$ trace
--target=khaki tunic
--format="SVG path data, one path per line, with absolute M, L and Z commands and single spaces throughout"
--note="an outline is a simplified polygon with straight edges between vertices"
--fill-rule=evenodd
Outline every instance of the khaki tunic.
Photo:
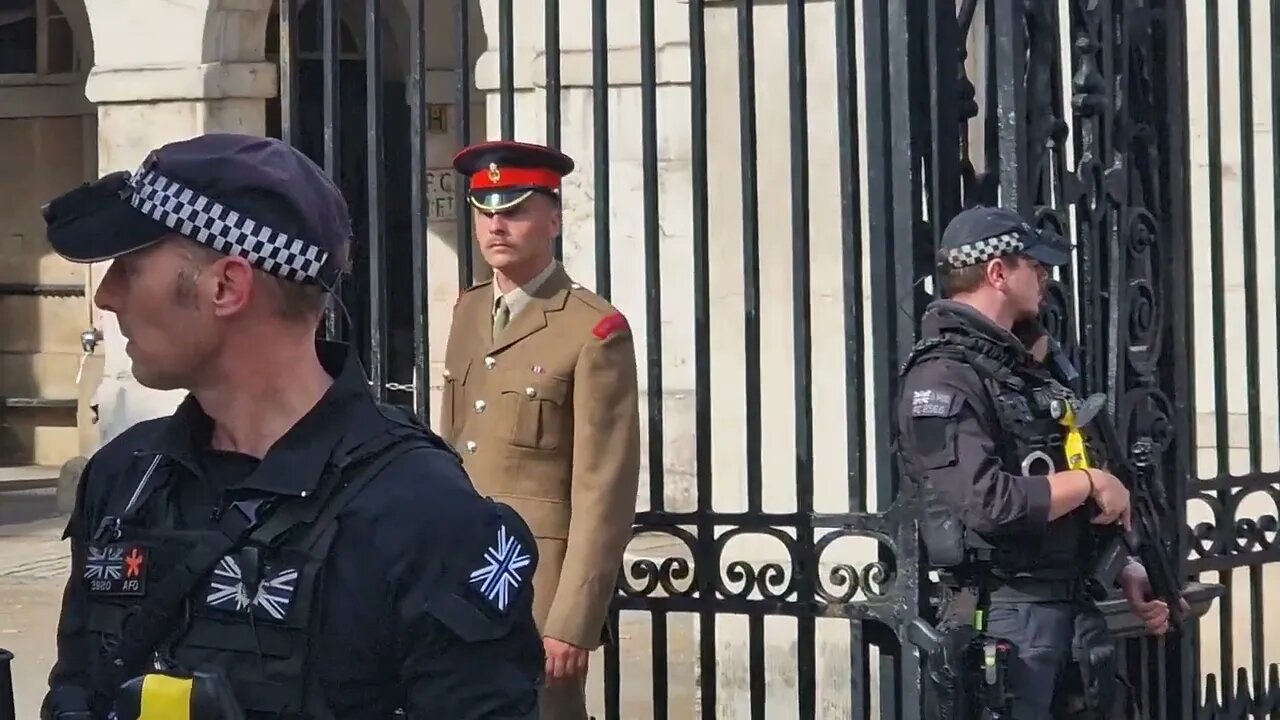
M 637 365 L 631 331 L 624 317 L 609 303 L 571 280 L 558 266 L 496 339 L 491 340 L 493 293 L 491 280 L 463 291 L 455 307 L 447 350 L 440 432 L 462 455 L 467 472 L 480 492 L 511 505 L 527 522 L 538 540 L 539 563 L 535 578 L 534 613 L 543 634 L 592 651 L 601 645 L 608 610 L 634 519 L 640 457 Z

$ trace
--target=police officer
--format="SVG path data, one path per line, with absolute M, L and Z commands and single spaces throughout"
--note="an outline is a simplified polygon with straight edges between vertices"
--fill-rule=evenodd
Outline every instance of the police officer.
M 553 256 L 553 243 L 560 230 L 560 180 L 574 169 L 571 158 L 553 149 L 533 143 L 484 142 L 462 150 L 454 159 L 455 168 L 468 179 L 478 244 L 494 278 L 465 289 L 455 306 L 447 349 L 441 433 L 461 451 L 468 473 L 482 491 L 512 505 L 523 517 L 536 535 L 542 561 L 535 576 L 534 612 L 544 637 L 547 682 L 541 706 L 547 720 L 586 720 L 585 687 L 589 652 L 602 645 L 607 614 L 634 517 L 639 471 L 640 440 L 636 362 L 632 333 L 624 316 L 607 301 L 572 280 Z
M 941 572 L 950 592 L 942 610 L 944 623 L 972 623 L 980 583 L 989 593 L 986 633 L 1012 642 L 1017 651 L 1009 671 L 1013 718 L 1035 720 L 1066 707 L 1064 687 L 1083 687 L 1091 704 L 1107 707 L 1116 699 L 1114 653 L 1102 616 L 1086 594 L 1091 528 L 1112 523 L 1129 523 L 1129 493 L 1117 478 L 1101 469 L 1068 470 L 1062 444 L 1063 427 L 1051 415 L 1051 403 L 1075 398 L 1042 364 L 1045 335 L 1037 323 L 1049 266 L 1067 263 L 1070 249 L 1060 237 L 1033 229 L 1013 211 L 979 206 L 959 213 L 945 230 L 938 257 L 946 299 L 931 302 L 922 318 L 921 339 L 903 367 L 902 393 L 897 408 L 898 442 L 905 475 L 919 486 L 925 512 L 921 525 L 929 563 Z M 1132 559 L 1120 578 L 1122 591 L 1152 634 L 1166 632 L 1169 608 L 1151 599 L 1151 589 L 1144 568 Z M 973 575 L 977 553 L 986 553 Z M 1079 673 L 1067 673 L 1074 660 Z
M 351 232 L 346 204 L 335 185 L 304 155 L 275 139 L 215 133 L 167 145 L 152 152 L 136 173 L 115 172 L 55 199 L 45 209 L 49 240 L 58 254 L 77 262 L 113 261 L 94 297 L 99 308 L 116 314 L 137 381 L 151 388 L 190 390 L 174 414 L 136 424 L 95 453 L 83 474 L 66 532 L 73 555 L 42 718 L 102 718 L 162 707 L 182 678 L 210 680 L 249 718 L 390 718 L 400 709 L 410 718 L 534 718 L 543 653 L 530 608 L 537 549 L 527 526 L 510 508 L 476 494 L 453 451 L 406 412 L 374 402 L 362 368 L 350 350 L 315 338 L 328 296 L 346 263 Z M 201 699 L 220 695 L 196 688 Z

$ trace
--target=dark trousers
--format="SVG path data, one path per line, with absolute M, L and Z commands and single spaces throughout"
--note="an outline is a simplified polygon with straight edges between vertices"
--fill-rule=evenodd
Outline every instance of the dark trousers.
M 1114 641 L 1109 636 L 1104 617 L 1093 605 L 1067 601 L 1003 603 L 995 600 L 988 613 L 987 634 L 1011 641 L 1016 647 L 1016 658 L 1009 667 L 1009 682 L 1013 696 L 1011 717 L 1015 720 L 1047 720 L 1066 717 L 1123 717 L 1128 713 L 1117 708 Z M 1091 686 L 1101 693 L 1106 711 L 1077 715 L 1085 688 Z

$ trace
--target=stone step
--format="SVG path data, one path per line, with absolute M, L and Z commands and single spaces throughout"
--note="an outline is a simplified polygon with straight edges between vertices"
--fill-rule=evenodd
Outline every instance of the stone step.
M 60 471 L 59 467 L 36 465 L 20 465 L 18 466 L 0 466 L 0 493 L 22 491 L 57 487 Z

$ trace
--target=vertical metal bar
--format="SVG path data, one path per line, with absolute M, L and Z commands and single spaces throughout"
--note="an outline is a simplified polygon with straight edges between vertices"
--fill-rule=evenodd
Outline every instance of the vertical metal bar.
M 807 102 L 806 12 L 804 0 L 787 0 L 789 114 L 789 164 L 793 294 L 793 385 L 795 420 L 795 455 L 797 526 L 796 601 L 807 606 L 813 602 L 817 567 L 813 558 L 815 538 L 812 520 L 814 500 L 812 365 L 811 270 L 810 262 L 809 181 L 809 142 Z M 814 615 L 805 613 L 797 617 L 796 671 L 798 718 L 816 717 L 816 638 Z
M 609 79 L 607 11 L 608 0 L 592 0 L 592 57 L 593 75 L 592 79 L 595 200 L 595 244 L 596 292 L 607 300 L 611 298 L 610 204 L 609 96 Z
M 514 47 L 513 0 L 499 0 L 499 40 L 501 135 L 503 140 L 513 140 L 515 136 L 514 79 L 515 70 Z
M 837 100 L 841 206 L 841 256 L 843 285 L 846 424 L 847 478 L 847 499 L 850 512 L 864 512 L 867 505 L 865 438 L 866 419 L 865 399 L 861 390 L 864 385 L 864 309 L 863 305 L 860 159 L 857 88 L 858 77 L 853 0 L 835 0 L 835 35 L 837 59 Z
M 561 142 L 561 96 L 560 0 L 545 0 L 545 19 L 546 109 L 546 142 L 548 146 L 559 149 Z
M 869 204 L 870 264 L 885 271 L 871 272 L 873 356 L 879 359 L 873 365 L 875 432 L 869 445 L 879 448 L 889 448 L 894 402 L 898 386 L 895 369 L 910 351 L 915 331 L 915 318 L 900 310 L 898 296 L 911 288 L 915 215 L 912 186 L 915 157 L 911 131 L 914 125 L 908 96 L 912 91 L 909 45 L 910 22 L 907 4 L 872 3 L 865 3 L 867 136 L 868 140 L 867 175 Z M 891 453 L 876 452 L 877 504 L 886 508 L 895 498 L 897 485 L 895 464 Z
M 763 614 L 748 614 L 749 695 L 750 720 L 765 720 L 766 683 L 765 676 L 764 621 Z
M 1262 441 L 1259 358 L 1258 292 L 1255 164 L 1254 143 L 1251 5 L 1251 0 L 1238 0 L 1238 57 L 1240 77 L 1239 109 L 1240 114 L 1242 205 L 1242 237 L 1246 341 L 1245 346 L 1247 399 L 1248 473 L 1261 472 Z M 1264 698 L 1264 615 L 1261 566 L 1252 563 L 1249 567 L 1251 606 L 1251 644 L 1252 676 L 1256 698 Z
M 1259 365 L 1258 296 L 1256 205 L 1252 55 L 1251 0 L 1238 0 L 1238 51 L 1240 78 L 1240 108 L 1242 207 L 1242 232 L 1245 305 L 1246 349 L 1247 414 L 1249 473 L 1261 472 L 1261 395 Z M 1257 656 L 1255 680 L 1261 682 L 1263 675 L 1260 655 Z M 1260 654 L 1262 645 L 1256 645 L 1255 652 Z
M 654 720 L 667 720 L 669 713 L 669 684 L 667 611 L 655 609 L 652 614 L 651 647 L 652 671 L 652 699 Z
M 559 149 L 561 145 L 561 81 L 560 18 L 560 0 L 545 0 L 545 43 L 546 85 L 545 89 L 546 109 L 546 142 L 548 146 Z M 563 227 L 560 235 L 555 239 L 554 256 L 557 260 L 563 260 Z
M 959 86 L 960 64 L 959 31 L 954 3 L 928 3 L 928 71 L 932 96 L 930 126 L 932 163 L 929 180 L 930 194 L 929 219 L 933 243 L 931 250 L 936 251 L 946 225 L 960 208 L 960 185 L 956 179 L 961 177 L 960 158 L 960 99 Z
M 662 324 L 662 300 L 659 215 L 658 152 L 657 124 L 655 0 L 640 0 L 641 110 L 643 185 L 643 209 L 646 303 L 649 498 L 652 511 L 664 510 L 664 444 Z
M 760 324 L 760 278 L 756 125 L 754 22 L 754 0 L 738 0 L 737 17 L 739 68 L 738 80 L 739 94 L 740 148 L 744 285 L 745 382 L 746 412 L 746 445 L 748 512 L 759 513 L 762 509 L 762 461 Z
M 690 103 L 692 203 L 693 292 L 694 296 L 695 454 L 698 520 L 696 559 L 704 567 L 717 562 L 714 544 L 714 525 L 711 518 L 714 507 L 712 464 L 712 419 L 711 415 L 709 205 L 707 141 L 708 135 L 707 104 L 707 56 L 704 0 L 689 0 Z M 699 614 L 699 653 L 701 718 L 715 718 L 717 704 L 716 659 L 716 617 L 712 609 L 715 592 L 712 573 L 698 573 L 698 596 L 702 604 Z
M 386 373 L 385 340 L 387 336 L 385 303 L 386 257 L 384 242 L 384 197 L 382 177 L 385 165 L 382 126 L 383 92 L 381 78 L 381 12 L 379 0 L 365 0 L 366 132 L 367 214 L 369 258 L 369 340 L 370 376 L 375 397 L 383 401 L 386 396 Z
M 1164 81 L 1166 104 L 1163 115 L 1169 120 L 1162 126 L 1168 137 L 1162 153 L 1161 176 L 1167 178 L 1169 204 L 1162 236 L 1171 240 L 1170 272 L 1164 273 L 1166 297 L 1171 298 L 1172 348 L 1191 348 L 1194 335 L 1194 286 L 1190 247 L 1190 154 L 1188 93 L 1186 72 L 1187 60 L 1185 4 L 1176 0 L 1164 3 L 1165 52 L 1159 64 L 1167 72 Z M 1174 510 L 1179 578 L 1186 578 L 1189 549 L 1186 544 L 1186 500 L 1197 481 L 1194 356 L 1188 349 L 1173 352 L 1174 426 L 1177 439 L 1177 470 L 1170 499 Z M 1199 712 L 1202 681 L 1199 670 L 1199 628 L 1197 623 L 1189 633 L 1181 633 L 1177 641 L 1179 670 L 1179 717 L 1187 718 Z M 1280 141 L 1273 136 L 1273 150 L 1280 159 Z M 1273 1 L 1273 35 L 1279 29 Z M 1273 93 L 1273 102 L 1280 109 L 1280 98 Z M 1273 69 L 1276 65 L 1276 50 L 1273 50 Z M 1278 81 L 1273 71 L 1273 83 Z
M 1280 120 L 1280 1 L 1271 0 L 1270 6 L 1271 58 L 1271 88 L 1272 108 L 1272 148 L 1273 168 L 1280 168 L 1280 133 L 1275 129 Z M 1274 228 L 1280 233 L 1280 183 L 1276 183 L 1273 190 Z M 1280 308 L 1280 262 L 1274 262 L 1275 307 Z M 1277 351 L 1280 358 L 1280 334 L 1277 338 Z M 1280 384 L 1280 373 L 1276 381 Z
M 323 98 L 323 121 L 324 171 L 337 184 L 340 179 L 339 147 L 340 137 L 339 108 L 341 103 L 340 80 L 340 19 L 337 7 L 337 0 L 322 0 L 322 56 L 324 89 Z M 338 340 L 344 336 L 342 324 L 334 305 L 346 293 L 341 293 L 331 302 L 326 313 L 325 327 L 327 339 Z
M 895 369 L 910 350 L 915 333 L 915 316 L 899 306 L 912 290 L 914 255 L 913 241 L 918 208 L 913 175 L 918 163 L 913 133 L 912 95 L 921 87 L 913 82 L 912 54 L 913 16 L 912 3 L 864 3 L 868 149 L 867 167 L 870 220 L 870 263 L 881 271 L 871 273 L 873 351 L 875 432 L 870 446 L 889 448 L 898 386 Z M 901 701 L 904 682 L 913 683 L 916 676 L 911 652 L 881 652 L 879 666 L 879 712 L 882 717 L 911 719 L 918 716 L 917 703 Z M 897 496 L 898 478 L 892 453 L 876 452 L 877 506 L 888 507 Z M 903 597 L 903 601 L 914 606 L 915 598 Z
M 470 3 L 464 0 L 457 2 L 457 54 L 456 58 L 457 78 L 455 101 L 457 121 L 456 136 L 461 147 L 471 145 L 472 129 L 472 116 L 471 97 L 473 81 L 472 77 Z M 467 199 L 467 179 L 455 177 L 455 206 L 457 214 L 457 237 L 459 286 L 464 289 L 473 283 L 473 218 L 470 205 Z
M 1225 302 L 1223 242 L 1223 230 L 1221 100 L 1219 70 L 1217 63 L 1219 55 L 1219 24 L 1217 0 L 1207 0 L 1206 7 L 1206 81 L 1208 122 L 1209 194 L 1211 273 L 1213 293 L 1212 325 L 1214 342 L 1215 414 L 1217 476 L 1225 476 L 1229 471 L 1229 442 L 1225 324 Z M 1228 569 L 1221 573 L 1224 593 L 1219 602 L 1220 616 L 1228 620 L 1220 625 L 1219 632 L 1221 651 L 1221 678 L 1225 697 L 1232 696 L 1234 661 L 1232 623 L 1232 572 Z M 1229 491 L 1220 489 L 1218 497 L 1229 508 Z
M 1214 342 L 1215 414 L 1217 474 L 1222 476 L 1228 473 L 1229 453 L 1229 441 L 1226 355 L 1225 350 L 1225 292 L 1223 235 L 1221 94 L 1218 62 L 1219 52 L 1219 21 L 1216 0 L 1207 0 L 1206 10 L 1207 62 L 1206 82 L 1208 125 L 1209 200 L 1212 295 L 1214 302 L 1212 317 Z
M 604 684 L 605 720 L 621 720 L 621 704 L 620 689 L 621 681 L 620 658 L 620 641 L 605 643 L 604 649 L 605 659 Z M 609 623 L 611 627 L 616 628 L 620 627 L 620 611 L 614 607 L 609 609 Z
M 281 139 L 286 144 L 296 146 L 299 141 L 297 120 L 298 90 L 298 80 L 296 51 L 297 45 L 297 0 L 278 0 L 279 34 L 279 92 L 281 119 Z
M 996 47 L 996 60 L 998 116 L 998 141 L 1000 164 L 1000 204 L 1028 217 L 1034 201 L 1026 178 L 1025 67 L 1026 40 L 1024 32 L 1022 3 L 1011 0 L 994 0 L 997 4 L 994 31 Z
M 430 389 L 428 346 L 429 331 L 428 264 L 429 220 L 427 211 L 425 182 L 428 162 L 426 135 L 427 120 L 426 45 L 425 0 L 411 0 L 410 68 L 409 79 L 411 170 L 411 204 L 412 282 L 414 347 L 413 409 L 419 418 L 430 427 Z

